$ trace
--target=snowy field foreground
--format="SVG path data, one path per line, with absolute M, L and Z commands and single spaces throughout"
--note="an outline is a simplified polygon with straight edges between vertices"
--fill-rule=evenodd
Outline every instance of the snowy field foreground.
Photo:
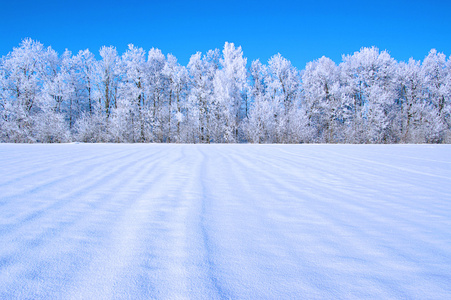
M 30 145 L 0 144 L 0 299 L 150 299 L 222 299 L 309 299 L 313 298 L 444 299 L 451 299 L 451 145 L 206 145 L 92 144 Z

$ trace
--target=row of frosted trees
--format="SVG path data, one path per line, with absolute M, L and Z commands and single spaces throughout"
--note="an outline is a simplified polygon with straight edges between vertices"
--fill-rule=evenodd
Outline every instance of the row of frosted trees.
M 98 142 L 233 143 L 242 142 L 265 143 L 451 143 L 451 59 L 433 49 L 423 61 L 396 62 L 386 51 L 381 52 L 376 48 L 364 48 L 352 55 L 344 56 L 339 66 L 325 56 L 307 64 L 305 70 L 299 71 L 279 54 L 274 56 L 264 65 L 258 59 L 248 65 L 240 47 L 226 42 L 223 51 L 211 50 L 204 54 L 198 52 L 192 56 L 187 66 L 181 66 L 172 54 L 166 56 L 157 48 L 147 52 L 132 45 L 120 57 L 114 47 L 101 47 L 99 60 L 88 49 L 73 56 L 68 50 L 61 55 L 35 41 L 27 39 L 0 61 L 0 142 L 65 142 L 69 141 Z

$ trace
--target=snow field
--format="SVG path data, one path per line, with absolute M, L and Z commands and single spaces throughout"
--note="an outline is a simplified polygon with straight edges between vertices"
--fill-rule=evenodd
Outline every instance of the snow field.
M 445 299 L 451 296 L 451 147 L 447 145 L 171 145 L 149 144 L 77 144 L 41 145 L 0 144 L 0 298 L 39 299 L 124 299 L 128 298 L 183 299 L 291 299 L 324 298 Z

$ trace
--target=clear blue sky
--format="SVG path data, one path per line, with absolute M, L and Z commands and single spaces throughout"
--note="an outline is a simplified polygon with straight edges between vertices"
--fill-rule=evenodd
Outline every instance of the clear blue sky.
M 0 56 L 5 55 L 18 45 L 22 39 L 28 37 L 37 40 L 61 53 L 67 48 L 73 52 L 88 48 L 96 54 L 102 45 L 114 45 L 121 54 L 130 42 L 147 50 L 153 47 L 161 49 L 165 54 L 172 52 L 184 66 L 194 52 L 223 47 L 225 40 L 240 45 L 249 61 L 259 58 L 264 63 L 273 55 L 279 52 L 297 67 L 303 69 L 306 63 L 325 55 L 339 63 L 343 54 L 351 54 L 362 47 L 375 45 L 382 50 L 387 49 L 396 60 L 406 60 L 410 57 L 422 60 L 432 47 L 451 56 L 451 1 L 425 0 L 399 1 L 395 0 L 353 1 L 290 1 L 286 0 L 266 1 L 235 1 L 179 1 L 172 0 L 144 1 L 130 0 L 122 1 L 66 0 L 48 1 L 0 0 Z

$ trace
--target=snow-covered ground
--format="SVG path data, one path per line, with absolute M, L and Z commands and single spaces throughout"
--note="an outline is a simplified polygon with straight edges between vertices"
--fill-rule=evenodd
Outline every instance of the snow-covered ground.
M 0 144 L 0 299 L 123 299 L 127 298 L 190 299 L 306 299 L 310 298 L 451 299 L 451 145 L 205 145 L 93 144 L 30 145 Z

